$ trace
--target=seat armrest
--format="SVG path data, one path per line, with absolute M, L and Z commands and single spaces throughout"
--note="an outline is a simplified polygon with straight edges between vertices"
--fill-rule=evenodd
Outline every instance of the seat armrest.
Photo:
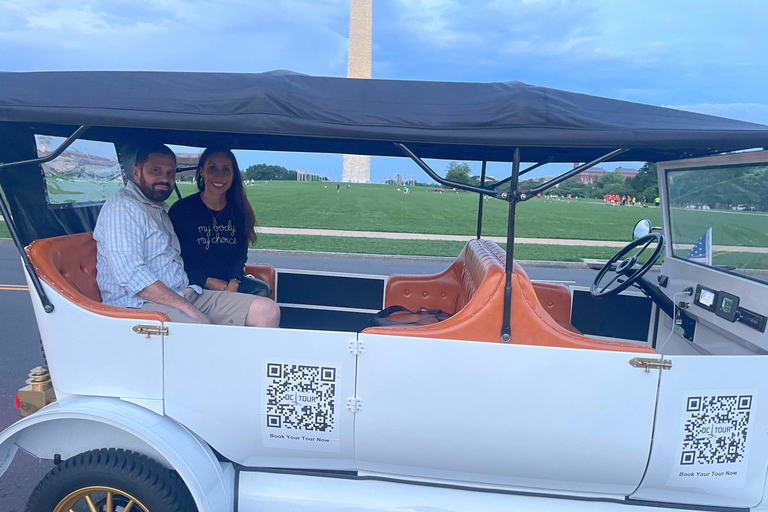
M 461 290 L 461 283 L 457 277 L 456 264 L 453 264 L 447 269 L 437 274 L 427 275 L 394 275 L 389 278 L 386 286 L 385 301 L 385 308 L 395 305 L 399 305 L 415 311 L 423 307 L 430 309 L 439 309 L 450 314 L 455 314 L 456 302 Z
M 276 271 L 270 264 L 262 264 L 246 263 L 244 270 L 244 275 L 250 275 L 265 282 L 270 285 L 272 292 L 271 298 L 274 300 L 276 291 Z
M 144 310 L 133 308 L 128 308 L 106 305 L 102 303 L 94 301 L 80 294 L 69 285 L 69 283 L 64 283 L 60 286 L 47 276 L 41 276 L 42 280 L 52 287 L 59 293 L 73 303 L 93 313 L 114 318 L 133 319 L 139 321 L 155 321 L 163 323 L 171 321 L 169 317 L 162 312 Z

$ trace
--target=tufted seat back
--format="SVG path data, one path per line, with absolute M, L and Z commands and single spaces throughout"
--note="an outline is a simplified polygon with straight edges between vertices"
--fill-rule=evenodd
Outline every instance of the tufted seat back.
M 423 276 L 392 276 L 387 284 L 385 307 L 400 304 L 413 311 L 420 308 L 439 309 L 454 314 L 449 319 L 430 325 L 403 325 L 367 328 L 364 333 L 473 341 L 500 342 L 504 302 L 506 252 L 492 241 L 474 239 L 469 241 L 457 258 L 448 269 L 438 274 Z M 569 324 L 569 307 L 563 319 L 557 318 L 552 313 L 563 314 L 554 304 L 564 298 L 570 303 L 570 297 L 566 288 L 559 284 L 545 283 L 542 295 L 547 298 L 543 306 L 536 288 L 520 265 L 514 263 L 512 275 L 512 291 L 510 312 L 511 344 L 619 351 L 657 353 L 653 349 L 630 343 L 598 340 L 584 336 Z
M 89 232 L 60 238 L 53 244 L 40 244 L 39 249 L 47 246 L 49 261 L 58 271 L 61 276 L 78 293 L 95 302 L 102 302 L 101 296 L 96 279 L 97 244 Z
M 70 301 L 81 307 L 102 315 L 123 318 L 130 318 L 151 320 L 168 321 L 168 317 L 161 313 L 103 305 L 96 278 L 97 244 L 91 232 L 75 234 L 36 240 L 27 247 L 26 251 L 40 279 Z M 274 295 L 275 283 L 275 269 L 269 265 L 246 264 L 245 272 L 263 280 L 270 284 Z

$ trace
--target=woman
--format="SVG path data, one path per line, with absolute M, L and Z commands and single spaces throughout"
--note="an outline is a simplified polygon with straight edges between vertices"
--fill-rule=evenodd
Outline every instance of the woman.
M 256 241 L 255 216 L 252 208 L 247 199 L 239 167 L 233 153 L 229 149 L 207 148 L 200 157 L 196 177 L 199 193 L 184 198 L 175 203 L 168 212 L 181 246 L 181 254 L 190 283 L 213 290 L 247 293 L 268 297 L 272 294 L 269 285 L 260 280 L 244 275 L 244 266 L 247 260 L 248 243 Z

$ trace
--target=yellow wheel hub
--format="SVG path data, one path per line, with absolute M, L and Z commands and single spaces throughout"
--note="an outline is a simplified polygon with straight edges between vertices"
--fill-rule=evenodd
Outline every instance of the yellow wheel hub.
M 103 486 L 92 486 L 76 490 L 64 498 L 55 508 L 53 512 L 78 512 L 82 511 L 93 512 L 150 512 L 140 501 L 129 494 L 114 488 Z

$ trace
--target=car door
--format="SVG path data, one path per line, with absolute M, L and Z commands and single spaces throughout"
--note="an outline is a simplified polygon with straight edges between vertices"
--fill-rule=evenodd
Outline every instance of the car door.
M 358 361 L 357 397 L 362 405 L 355 422 L 355 451 L 358 470 L 401 478 L 425 479 L 460 484 L 506 486 L 547 491 L 593 492 L 626 495 L 634 491 L 640 482 L 649 456 L 659 370 L 646 371 L 630 365 L 630 360 L 651 354 L 402 337 L 361 333 L 359 339 L 365 348 Z
M 346 409 L 347 399 L 354 396 L 356 357 L 350 347 L 350 340 L 354 344 L 356 333 L 173 323 L 167 323 L 169 331 L 164 340 L 165 413 L 187 427 L 225 457 L 244 466 L 261 467 L 332 469 L 354 469 L 353 445 L 354 415 Z
M 768 468 L 768 378 L 768 334 L 765 327 L 768 316 L 768 278 L 764 270 L 768 261 L 768 234 L 764 212 L 735 213 L 746 191 L 765 197 L 765 181 L 753 181 L 754 176 L 768 176 L 768 151 L 756 151 L 658 163 L 663 226 L 667 241 L 661 274 L 669 277 L 664 293 L 673 300 L 675 322 L 665 314 L 659 326 L 658 349 L 671 364 L 671 369 L 662 371 L 652 452 L 646 476 L 633 498 L 640 500 L 663 501 L 722 507 L 753 507 L 765 502 L 766 472 Z
M 765 378 L 768 373 L 768 356 L 742 355 L 697 355 L 665 355 L 672 368 L 662 371 L 653 445 L 647 473 L 638 491 L 632 495 L 633 499 L 728 507 L 754 507 L 761 501 L 765 485 L 768 456 L 768 438 L 764 429 L 768 421 L 768 383 Z

